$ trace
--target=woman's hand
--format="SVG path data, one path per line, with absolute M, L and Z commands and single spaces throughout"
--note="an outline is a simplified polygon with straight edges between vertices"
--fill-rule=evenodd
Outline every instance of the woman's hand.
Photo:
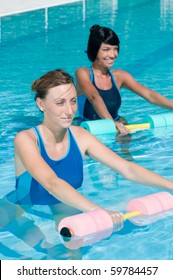
M 114 121 L 116 127 L 121 136 L 123 136 L 129 134 L 129 131 L 123 123 L 119 121 Z
M 105 210 L 110 216 L 112 218 L 113 224 L 118 226 L 119 225 L 121 226 L 122 225 L 124 221 L 124 217 L 122 213 L 120 212 L 108 210 Z

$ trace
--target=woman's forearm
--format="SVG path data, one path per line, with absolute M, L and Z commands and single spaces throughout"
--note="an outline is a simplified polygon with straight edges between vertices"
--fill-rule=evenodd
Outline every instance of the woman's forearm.
M 67 183 L 59 178 L 57 180 L 56 178 L 51 182 L 51 186 L 49 186 L 49 189 L 47 189 L 51 194 L 63 203 L 82 211 L 90 211 L 100 207 L 99 206 L 88 199 L 81 194 Z
M 149 101 L 154 104 L 160 107 L 166 108 L 172 110 L 173 110 L 173 101 L 172 101 L 167 98 L 156 92 L 153 92 L 153 90 L 151 96 L 150 94 L 150 99 Z
M 110 119 L 114 120 L 113 119 L 108 110 L 102 98 L 98 95 L 95 99 L 95 97 L 90 99 L 90 101 L 96 112 L 99 116 L 102 119 L 106 119 L 106 118 Z
M 147 185 L 164 188 L 168 189 L 173 190 L 173 182 L 149 170 L 144 168 L 141 166 L 131 162 L 129 165 L 128 175 L 125 175 L 126 178 L 132 181 L 143 184 L 143 185 Z

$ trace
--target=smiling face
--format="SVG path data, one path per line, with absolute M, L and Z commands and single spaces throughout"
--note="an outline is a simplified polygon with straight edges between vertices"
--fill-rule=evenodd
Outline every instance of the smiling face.
M 44 122 L 46 122 L 54 126 L 58 126 L 64 128 L 66 128 L 70 126 L 72 122 L 76 112 L 77 108 L 77 103 L 76 92 L 75 88 L 73 84 L 67 84 L 63 85 L 60 85 L 49 89 L 45 98 L 43 99 L 42 99 L 38 97 L 36 101 L 39 108 L 44 114 Z
M 114 63 L 116 58 L 117 58 L 118 54 L 118 46 L 116 45 L 111 45 L 103 43 L 102 43 L 98 52 L 97 57 L 95 62 L 96 62 L 103 66 L 108 68 L 113 66 Z

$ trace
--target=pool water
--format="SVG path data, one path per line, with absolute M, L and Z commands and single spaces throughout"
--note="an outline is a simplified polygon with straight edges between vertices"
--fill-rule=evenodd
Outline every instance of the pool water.
M 85 53 L 89 29 L 94 23 L 113 28 L 120 37 L 120 53 L 114 67 L 129 71 L 138 81 L 172 99 L 173 57 L 172 47 L 173 43 L 173 4 L 169 1 L 123 0 L 119 1 L 113 0 L 91 0 L 86 2 L 85 10 L 81 2 L 56 7 L 48 9 L 48 21 L 45 21 L 45 9 L 1 18 L 0 35 L 0 80 L 1 84 L 0 105 L 1 124 L 0 129 L 0 167 L 1 171 L 0 182 L 0 198 L 14 189 L 15 180 L 13 139 L 17 132 L 38 124 L 41 120 L 41 115 L 36 107 L 30 87 L 31 82 L 47 71 L 62 67 L 73 76 L 77 67 L 90 65 Z M 145 226 L 140 227 L 126 221 L 122 230 L 116 232 L 106 239 L 74 251 L 67 250 L 61 243 L 48 207 L 36 207 L 22 217 L 20 223 L 25 226 L 21 227 L 15 222 L 7 228 L 0 231 L 0 259 L 58 259 L 62 260 L 77 259 L 89 260 L 110 259 L 120 260 L 133 259 L 148 259 L 169 260 L 173 259 L 173 224 L 171 216 Z M 80 191 L 95 202 L 108 209 L 124 211 L 128 201 L 134 198 L 160 191 L 160 189 L 129 182 L 106 167 L 86 157 L 84 161 L 84 182 Z M 172 168 L 173 164 L 172 138 L 173 133 L 172 127 L 135 132 L 129 145 L 131 160 L 172 180 L 173 176 Z M 146 115 L 163 113 L 167 110 L 150 104 L 136 95 L 126 90 L 122 90 L 122 106 L 120 114 L 126 117 L 129 123 L 141 122 Z M 38 227 L 50 245 L 47 251 L 38 246 L 34 248 L 22 240 L 22 235 L 29 228 L 33 228 L 33 235 Z M 114 135 L 99 135 L 100 140 L 121 156 L 126 157 L 122 152 L 121 148 Z

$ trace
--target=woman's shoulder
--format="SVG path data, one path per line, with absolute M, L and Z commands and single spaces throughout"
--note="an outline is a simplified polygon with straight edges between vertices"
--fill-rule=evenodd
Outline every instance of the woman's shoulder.
M 80 126 L 74 125 L 73 124 L 70 128 L 70 130 L 75 138 L 77 139 L 81 139 L 81 141 L 83 141 L 87 139 L 88 138 L 90 138 L 91 133 L 87 130 L 84 128 Z
M 83 75 L 87 74 L 87 76 L 90 72 L 89 68 L 83 66 L 79 68 L 78 68 L 75 73 L 76 75 L 76 76 L 80 75 L 84 74 Z
M 85 134 L 86 130 L 82 127 L 78 125 L 71 125 L 70 130 L 74 136 L 79 136 L 77 135 Z
M 16 143 L 20 143 L 20 142 L 24 143 L 24 140 L 26 144 L 27 139 L 34 140 L 35 140 L 35 134 L 33 130 L 33 128 L 29 128 L 31 129 L 23 130 L 17 133 L 14 139 L 15 144 Z
M 95 143 L 96 139 L 97 138 L 88 131 L 82 127 L 78 126 L 71 126 L 70 129 L 77 143 L 81 150 L 83 155 L 85 154 L 89 146 L 95 146 L 96 148 L 97 143 Z
M 119 69 L 113 69 L 109 71 L 115 76 L 119 76 L 124 75 L 127 73 L 125 70 Z
M 129 78 L 131 76 L 127 71 L 119 69 L 115 70 L 111 70 L 111 72 L 113 75 L 120 89 L 122 87 L 125 82 L 126 84 L 126 82 Z

